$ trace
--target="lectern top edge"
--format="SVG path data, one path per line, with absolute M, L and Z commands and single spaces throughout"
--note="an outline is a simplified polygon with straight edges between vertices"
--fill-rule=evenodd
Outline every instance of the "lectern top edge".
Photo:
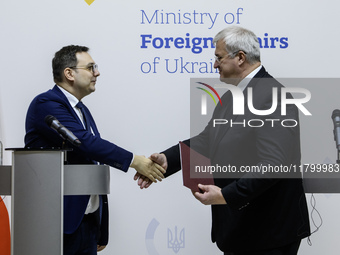
M 48 148 L 42 147 L 36 148 L 28 147 L 26 148 L 5 148 L 5 150 L 10 151 L 71 151 L 74 149 L 70 148 L 53 147 Z

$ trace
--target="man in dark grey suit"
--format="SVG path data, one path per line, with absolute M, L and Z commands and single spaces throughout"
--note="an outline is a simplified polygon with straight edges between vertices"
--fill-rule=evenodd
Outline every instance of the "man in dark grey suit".
M 278 90 L 278 100 L 276 110 L 265 116 L 259 116 L 250 111 L 245 99 L 244 115 L 233 115 L 233 98 L 230 91 L 226 92 L 222 97 L 222 105 L 218 104 L 215 109 L 211 120 L 203 131 L 198 135 L 184 142 L 196 151 L 209 158 L 212 165 L 226 166 L 230 165 L 239 170 L 244 166 L 271 167 L 299 167 L 301 158 L 300 151 L 300 134 L 298 122 L 298 109 L 293 103 L 286 106 L 286 116 L 281 115 L 281 96 L 280 92 L 283 86 L 266 72 L 260 61 L 260 53 L 258 40 L 254 33 L 241 27 L 228 27 L 214 37 L 216 61 L 214 67 L 218 69 L 221 81 L 237 86 L 242 90 L 245 98 L 247 98 L 248 88 L 252 90 L 253 105 L 255 109 L 262 110 L 271 109 L 273 102 L 273 87 Z M 198 185 L 202 192 L 195 192 L 194 196 L 205 205 L 212 205 L 212 239 L 226 255 L 297 255 L 301 240 L 310 235 L 310 230 L 308 212 L 300 174 L 289 176 L 282 173 L 267 175 L 249 172 L 236 177 L 227 174 L 222 178 L 214 176 L 214 185 Z M 181 169 L 179 146 L 175 145 L 161 153 L 155 153 L 150 157 L 167 169 L 166 177 Z M 213 119 L 231 119 L 235 122 L 248 121 L 252 119 L 264 119 L 281 120 L 266 123 L 261 127 L 256 127 L 239 125 L 224 127 L 213 126 Z M 148 187 L 148 179 L 140 178 L 138 182 L 141 187 Z M 288 125 L 282 125 L 282 119 L 288 119 L 293 122 Z

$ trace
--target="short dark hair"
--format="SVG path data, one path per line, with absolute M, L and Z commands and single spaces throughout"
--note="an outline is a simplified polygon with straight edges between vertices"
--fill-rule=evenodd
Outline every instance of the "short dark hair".
M 63 72 L 65 68 L 69 67 L 76 66 L 78 61 L 77 60 L 76 53 L 84 52 L 88 52 L 89 48 L 85 46 L 71 45 L 64 47 L 57 52 L 56 52 L 54 57 L 52 61 L 53 77 L 55 82 L 62 82 L 63 80 Z

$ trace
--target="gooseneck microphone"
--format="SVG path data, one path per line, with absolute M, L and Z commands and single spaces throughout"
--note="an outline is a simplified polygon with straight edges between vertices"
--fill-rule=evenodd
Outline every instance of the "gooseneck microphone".
M 68 141 L 72 144 L 76 146 L 80 146 L 81 144 L 80 140 L 69 130 L 58 121 L 55 117 L 51 115 L 47 115 L 45 118 L 45 122 L 48 126 L 56 131 L 63 139 Z
M 335 144 L 336 142 L 336 147 L 339 151 L 340 149 L 340 111 L 339 109 L 335 109 L 332 114 L 332 118 L 334 126 L 334 131 L 333 129 Z

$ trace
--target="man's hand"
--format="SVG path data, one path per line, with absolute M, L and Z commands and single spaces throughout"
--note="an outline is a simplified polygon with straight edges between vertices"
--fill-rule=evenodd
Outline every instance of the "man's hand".
M 153 153 L 155 154 L 152 154 L 149 158 L 154 162 L 160 165 L 163 169 L 167 170 L 168 164 L 167 159 L 165 155 L 166 154 L 160 153 L 162 154 L 157 153 Z
M 143 156 L 135 155 L 134 158 L 133 162 L 131 163 L 130 167 L 134 168 L 139 174 L 144 176 L 146 177 L 153 182 L 157 182 L 157 180 L 161 181 L 164 177 L 165 169 L 151 160 Z
M 148 178 L 142 175 L 137 172 L 134 177 L 134 180 L 138 182 L 137 183 L 140 188 L 141 189 L 148 188 L 152 183 L 152 181 Z
M 154 162 L 159 165 L 164 169 L 166 170 L 168 166 L 167 159 L 165 155 L 165 154 L 154 153 L 148 158 L 150 159 Z M 152 181 L 148 178 L 147 177 L 140 174 L 141 173 L 136 173 L 134 177 L 134 180 L 138 180 L 137 184 L 139 185 L 141 189 L 146 188 L 148 188 L 152 183 Z
M 217 186 L 213 185 L 206 185 L 198 184 L 199 189 L 200 189 L 204 192 L 203 194 L 198 192 L 193 193 L 197 200 L 198 199 L 202 204 L 206 205 L 209 205 L 226 204 L 226 202 L 222 194 L 221 190 L 222 189 Z

